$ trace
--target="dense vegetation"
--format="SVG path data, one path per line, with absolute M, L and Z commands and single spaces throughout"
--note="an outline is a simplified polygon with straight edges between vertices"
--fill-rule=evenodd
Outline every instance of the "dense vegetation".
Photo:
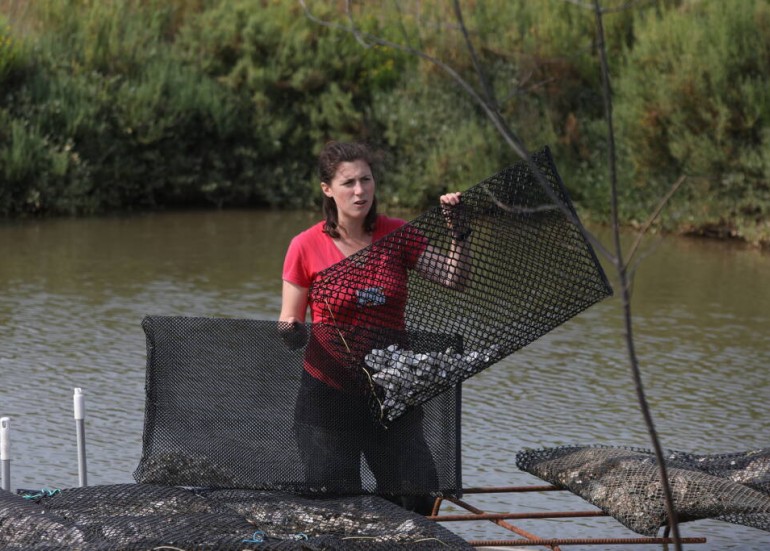
M 73 214 L 192 205 L 306 207 L 318 200 L 314 158 L 325 139 L 366 139 L 382 148 L 386 170 L 379 180 L 380 200 L 409 208 L 422 208 L 443 189 L 465 187 L 517 160 L 471 98 L 433 64 L 403 51 L 365 44 L 359 36 L 309 21 L 296 0 L 7 0 L 0 10 L 0 216 Z M 658 0 L 607 13 L 604 18 L 612 72 L 619 151 L 622 220 L 631 224 L 643 221 L 676 179 L 689 177 L 660 219 L 662 229 L 737 236 L 754 243 L 770 244 L 770 1 Z M 592 12 L 566 0 L 465 0 L 464 18 L 507 120 L 532 150 L 548 143 L 583 217 L 603 221 L 609 214 L 605 123 Z M 353 19 L 362 31 L 411 46 L 447 62 L 475 86 L 478 81 L 447 0 L 396 1 L 384 3 L 357 3 Z M 350 20 L 327 2 L 308 2 L 316 16 L 348 26 Z M 620 8 L 626 2 L 603 0 L 604 6 Z

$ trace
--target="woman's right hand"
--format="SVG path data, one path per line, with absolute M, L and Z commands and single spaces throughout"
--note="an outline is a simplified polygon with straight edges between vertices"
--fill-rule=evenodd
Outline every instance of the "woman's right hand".
M 292 349 L 300 348 L 305 345 L 307 338 L 307 333 L 304 321 L 307 309 L 307 299 L 308 289 L 283 280 L 282 305 L 278 323 L 278 331 L 287 346 Z
M 307 343 L 307 331 L 305 325 L 295 318 L 291 318 L 284 321 L 278 321 L 278 331 L 284 343 L 288 348 L 293 350 L 301 348 Z

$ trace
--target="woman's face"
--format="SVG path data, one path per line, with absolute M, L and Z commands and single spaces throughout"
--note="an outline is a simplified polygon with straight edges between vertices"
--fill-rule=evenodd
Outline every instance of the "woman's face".
M 375 182 L 369 164 L 363 160 L 357 160 L 350 162 L 344 162 L 340 163 L 331 182 L 321 182 L 322 192 L 328 197 L 333 198 L 336 204 L 339 218 L 341 222 L 346 219 L 364 219 L 372 206 L 375 194 Z

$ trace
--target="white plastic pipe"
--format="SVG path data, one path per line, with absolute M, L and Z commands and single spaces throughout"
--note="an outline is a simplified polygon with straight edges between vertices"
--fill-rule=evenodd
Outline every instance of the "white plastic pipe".
M 84 423 L 85 415 L 85 399 L 83 394 L 81 388 L 74 388 L 73 402 L 74 404 L 74 415 L 76 426 L 78 460 L 79 487 L 87 486 L 87 475 L 86 456 L 85 433 Z
M 11 491 L 10 472 L 10 417 L 2 417 L 0 420 L 0 478 L 0 487 L 6 491 Z

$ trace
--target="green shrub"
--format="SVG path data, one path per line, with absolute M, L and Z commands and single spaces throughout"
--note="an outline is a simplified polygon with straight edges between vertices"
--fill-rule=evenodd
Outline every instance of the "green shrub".
M 320 26 L 305 18 L 299 4 L 276 1 L 243 0 L 233 3 L 214 6 L 181 30 L 177 49 L 187 60 L 202 59 L 201 66 L 208 76 L 215 78 L 233 92 L 250 97 L 253 112 L 254 134 L 260 138 L 259 151 L 266 176 L 257 183 L 267 203 L 287 206 L 307 206 L 318 199 L 315 157 L 325 142 L 331 139 L 369 139 L 372 131 L 367 114 L 374 91 L 390 88 L 399 81 L 408 57 L 383 47 L 363 48 L 350 34 Z M 365 29 L 379 33 L 375 18 L 367 18 L 361 22 Z M 329 13 L 326 7 L 319 15 L 324 16 Z
M 385 173 L 379 178 L 380 197 L 385 203 L 411 209 L 433 205 L 439 195 L 448 191 L 462 190 L 517 160 L 512 153 L 501 141 L 496 132 L 479 113 L 479 108 L 463 93 L 448 86 L 431 88 L 423 86 L 415 79 L 405 81 L 413 84 L 389 92 L 376 95 L 373 104 L 373 120 L 380 133 L 379 145 L 389 152 Z
M 27 213 L 50 212 L 73 213 L 80 209 L 82 199 L 77 197 L 76 185 L 86 177 L 88 168 L 73 149 L 71 143 L 60 144 L 52 141 L 31 121 L 15 118 L 5 110 L 0 110 L 0 213 L 6 216 Z
M 633 182 L 643 200 L 650 202 L 682 174 L 688 175 L 691 183 L 672 203 L 680 218 L 673 222 L 679 226 L 724 223 L 749 214 L 767 213 L 770 206 L 767 128 L 770 112 L 770 89 L 767 78 L 770 71 L 770 5 L 764 1 L 746 0 L 739 7 L 717 0 L 687 2 L 662 18 L 650 17 L 638 24 L 635 42 L 618 80 L 617 115 L 620 139 L 633 170 Z
M 9 26 L 0 13 L 0 85 L 4 82 L 21 68 L 23 62 L 22 47 L 18 40 L 13 34 Z
M 172 19 L 170 9 L 156 10 L 161 4 L 133 2 L 88 4 L 70 0 L 41 7 L 51 8 L 38 15 L 44 31 L 37 41 L 35 63 L 21 83 L 6 98 L 9 119 L 24 122 L 50 144 L 63 144 L 89 170 L 72 173 L 67 187 L 35 185 L 35 206 L 16 200 L 2 208 L 7 212 L 96 212 L 105 210 L 155 207 L 161 205 L 213 203 L 220 206 L 229 202 L 264 204 L 269 199 L 259 192 L 254 183 L 263 180 L 251 106 L 247 97 L 233 92 L 176 56 L 167 37 Z M 43 161 L 28 165 L 27 184 L 49 181 Z M 34 140 L 23 142 L 35 152 Z M 11 187 L 10 181 L 0 181 L 0 186 Z

